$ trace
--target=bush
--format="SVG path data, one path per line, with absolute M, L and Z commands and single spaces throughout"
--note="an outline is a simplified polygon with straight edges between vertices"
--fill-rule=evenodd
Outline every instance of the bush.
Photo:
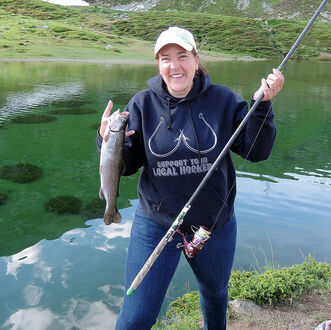
M 48 112 L 48 113 L 53 114 L 74 115 L 94 114 L 98 112 L 94 109 L 86 108 L 64 108 L 62 109 L 55 109 Z
M 240 271 L 233 271 L 229 283 L 229 295 L 231 300 L 238 298 L 252 300 L 258 304 L 274 304 L 280 301 L 288 300 L 301 297 L 303 292 L 307 292 L 314 288 L 326 287 L 326 283 L 331 282 L 331 266 L 326 263 L 318 263 L 312 257 L 308 260 L 299 265 L 295 265 L 291 267 L 274 270 L 275 269 L 267 269 L 264 273 Z
M 60 195 L 50 199 L 45 205 L 46 210 L 50 212 L 56 213 L 61 215 L 64 214 L 77 214 L 80 212 L 81 202 L 78 198 L 73 196 L 67 195 Z
M 0 193 L 0 206 L 4 204 L 5 204 L 8 199 L 8 196 L 4 193 Z
M 88 219 L 102 218 L 104 215 L 105 210 L 106 206 L 106 201 L 99 198 L 93 198 L 84 208 L 83 215 Z
M 13 122 L 18 123 L 31 124 L 35 124 L 46 123 L 51 122 L 56 120 L 56 118 L 52 116 L 47 115 L 35 114 L 26 114 L 28 115 L 23 115 L 12 119 Z
M 292 298 L 300 298 L 303 293 L 322 288 L 326 292 L 330 292 L 331 285 L 331 265 L 327 263 L 317 262 L 310 256 L 306 261 L 301 264 L 290 267 L 279 269 L 269 269 L 262 273 L 243 271 L 233 271 L 229 283 L 229 301 L 233 300 L 237 298 L 244 299 L 249 299 L 260 305 L 267 304 L 276 304 L 277 302 L 289 300 Z M 153 329 L 203 329 L 199 300 L 199 293 L 194 291 L 187 294 L 171 303 L 165 319 L 157 322 Z
M 42 169 L 37 166 L 31 164 L 19 163 L 17 164 L 11 165 L 7 165 L 0 168 L 0 178 L 9 180 L 18 183 L 28 183 L 36 180 L 41 177 L 42 173 Z

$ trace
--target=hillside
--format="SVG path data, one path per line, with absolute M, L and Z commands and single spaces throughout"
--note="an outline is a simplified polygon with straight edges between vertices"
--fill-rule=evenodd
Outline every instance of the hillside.
M 239 17 L 186 11 L 163 11 L 154 10 L 138 12 L 114 10 L 106 6 L 98 4 L 87 7 L 79 7 L 69 8 L 51 4 L 38 0 L 7 0 L 0 3 L 0 58 L 51 58 L 88 59 L 115 59 L 152 60 L 152 45 L 160 31 L 171 25 L 182 26 L 192 30 L 200 48 L 206 56 L 249 56 L 259 58 L 282 58 L 290 48 L 306 24 L 308 20 L 258 19 L 253 19 L 243 15 Z M 305 38 L 294 57 L 298 59 L 307 59 L 320 58 L 324 60 L 330 59 L 331 47 L 331 25 L 318 19 Z M 228 0 L 229 5 L 226 10 L 230 11 L 232 4 L 240 0 L 232 1 Z M 310 16 L 314 13 L 317 7 L 310 9 Z M 252 6 L 254 1 L 248 1 Z
M 161 11 L 166 10 L 196 12 L 223 15 L 257 18 L 266 18 L 287 19 L 291 20 L 295 19 L 300 20 L 304 20 L 311 17 L 313 11 L 319 7 L 321 0 L 267 0 L 263 1 L 259 0 L 185 0 L 181 1 L 165 0 L 147 0 L 143 1 L 127 0 L 88 0 L 89 3 L 103 3 L 109 5 L 113 8 L 131 11 L 137 11 L 154 10 Z M 321 14 L 321 21 L 331 23 L 331 5 L 329 2 Z

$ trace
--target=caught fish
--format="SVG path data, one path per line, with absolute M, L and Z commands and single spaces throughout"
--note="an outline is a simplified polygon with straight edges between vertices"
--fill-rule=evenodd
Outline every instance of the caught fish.
M 104 134 L 100 157 L 100 177 L 101 185 L 99 194 L 100 198 L 106 200 L 106 207 L 104 215 L 104 224 L 109 225 L 112 223 L 121 223 L 121 216 L 117 208 L 116 202 L 118 194 L 120 178 L 123 172 L 124 168 L 123 154 L 125 135 L 125 131 L 129 116 L 128 112 L 121 112 L 118 110 L 109 117 L 107 127 Z

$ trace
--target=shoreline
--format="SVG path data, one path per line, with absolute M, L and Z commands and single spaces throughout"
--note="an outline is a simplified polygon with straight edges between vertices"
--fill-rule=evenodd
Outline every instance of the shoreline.
M 73 63 L 101 64 L 125 64 L 129 65 L 130 64 L 134 65 L 145 64 L 149 65 L 151 64 L 155 64 L 155 60 L 127 59 L 114 59 L 116 58 L 110 59 L 105 58 L 103 59 L 82 59 L 60 58 L 4 58 L 0 57 L 0 62 L 50 62 Z M 264 61 L 269 60 L 264 58 L 257 58 L 246 56 L 241 57 L 235 56 L 231 57 L 219 56 L 220 57 L 215 56 L 205 55 L 201 54 L 201 62 L 211 62 L 234 61 L 241 61 L 245 62 L 256 61 Z
M 156 61 L 149 60 L 145 60 L 123 59 L 80 59 L 58 58 L 0 58 L 0 62 L 51 62 L 74 63 L 79 63 L 102 64 L 154 64 L 155 62 Z

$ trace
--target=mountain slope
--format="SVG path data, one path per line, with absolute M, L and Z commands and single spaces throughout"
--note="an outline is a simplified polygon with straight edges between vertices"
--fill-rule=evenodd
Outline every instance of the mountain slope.
M 156 10 L 160 11 L 169 10 L 207 13 L 234 16 L 260 18 L 295 19 L 304 20 L 311 17 L 314 12 L 321 4 L 321 0 L 233 0 L 184 0 L 180 1 L 168 0 L 147 0 L 143 1 L 121 0 L 89 0 L 90 3 L 102 3 L 107 4 L 116 9 L 131 11 L 137 11 Z M 321 21 L 331 24 L 331 4 L 327 3 L 320 16 Z
M 182 11 L 159 11 L 153 10 L 141 12 L 125 12 L 111 9 L 99 4 L 94 6 L 70 8 L 55 5 L 39 0 L 7 0 L 0 2 L 0 57 L 23 58 L 68 58 L 91 59 L 129 59 L 152 60 L 152 46 L 160 31 L 172 25 L 182 26 L 192 30 L 197 40 L 199 49 L 212 55 L 247 56 L 269 58 L 281 58 L 288 51 L 307 23 L 307 20 L 253 19 L 243 15 L 239 17 Z M 299 47 L 293 58 L 309 59 L 314 58 L 331 59 L 331 24 L 322 23 L 317 20 Z

